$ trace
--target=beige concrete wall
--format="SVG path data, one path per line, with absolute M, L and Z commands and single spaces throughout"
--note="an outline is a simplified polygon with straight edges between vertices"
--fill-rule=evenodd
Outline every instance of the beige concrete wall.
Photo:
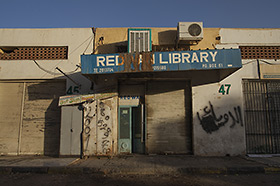
M 242 60 L 243 67 L 220 81 L 219 77 L 221 72 L 213 70 L 201 71 L 175 72 L 151 73 L 148 78 L 183 78 L 190 79 L 192 83 L 192 107 L 193 147 L 193 151 L 195 155 L 208 156 L 243 155 L 246 153 L 245 123 L 244 118 L 243 104 L 242 79 L 258 79 L 258 71 L 257 60 Z M 280 32 L 279 29 L 234 29 L 204 28 L 204 39 L 197 45 L 190 48 L 195 50 L 199 49 L 226 48 L 237 48 L 241 45 L 246 46 L 271 45 L 275 46 L 280 45 L 279 36 Z M 102 32 L 104 39 L 103 52 L 108 46 L 108 53 L 115 53 L 114 43 L 126 42 L 127 38 L 127 28 L 103 28 L 107 32 Z M 173 41 L 176 28 L 152 28 L 152 34 L 153 44 L 171 45 Z M 117 86 L 117 78 L 122 76 L 115 75 L 116 76 L 100 76 L 97 80 L 98 86 L 102 87 L 106 84 L 112 86 Z M 278 65 L 271 65 L 264 62 L 260 62 L 261 76 L 266 73 L 277 74 L 280 69 Z M 107 37 L 113 30 L 116 37 L 112 39 L 115 42 L 110 42 L 110 37 Z M 143 75 L 130 74 L 129 78 L 135 77 L 140 78 L 146 77 Z M 225 91 L 229 88 L 227 93 L 222 94 L 219 90 L 224 86 Z M 96 36 L 101 36 L 101 32 L 97 28 Z M 160 39 L 159 34 L 165 35 L 166 39 Z M 274 62 L 270 60 L 264 60 L 275 64 L 279 61 Z M 102 50 L 97 50 L 96 53 L 102 53 Z M 217 36 L 221 36 L 221 40 L 217 39 Z M 127 78 L 129 76 L 122 75 Z M 106 37 L 109 38 L 106 42 Z M 230 85 L 230 87 L 225 86 Z
M 224 79 L 215 83 L 204 84 L 192 87 L 192 95 L 193 101 L 192 105 L 193 109 L 193 143 L 194 155 L 207 156 L 243 155 L 246 153 L 245 134 L 245 124 L 243 108 L 242 77 L 257 78 L 257 72 L 251 69 L 256 69 L 255 64 L 250 64 L 245 66 L 231 75 Z M 219 92 L 222 86 L 224 87 L 225 93 Z
M 243 67 L 221 81 L 214 83 L 201 84 L 192 88 L 193 98 L 193 138 L 194 154 L 197 155 L 211 156 L 230 155 L 238 155 L 246 153 L 246 146 L 244 113 L 243 109 L 244 99 L 243 101 L 242 79 L 258 79 L 258 65 L 256 59 L 251 59 L 247 60 L 242 60 Z M 237 48 L 242 45 L 245 46 L 275 46 L 280 45 L 279 37 L 280 31 L 279 29 L 225 29 L 221 28 L 219 34 L 221 37 L 221 43 L 216 45 L 217 48 Z M 279 61 L 265 60 L 260 60 L 261 77 L 265 74 L 278 74 L 279 65 L 274 65 Z M 228 92 L 223 94 L 219 91 L 222 86 L 224 86 L 226 92 L 227 89 L 226 85 L 230 85 Z
M 127 28 L 96 28 L 95 35 L 95 52 L 96 54 L 109 53 L 116 53 L 116 45 L 119 45 L 124 44 L 123 42 L 127 41 Z M 103 37 L 103 41 L 102 39 Z
M 253 45 L 259 45 L 263 46 L 270 45 L 268 46 L 275 45 L 279 45 L 280 33 L 280 28 L 271 29 L 265 28 L 261 29 L 247 28 L 224 28 L 220 30 L 221 39 L 221 43 L 224 44 L 230 44 L 234 43 L 240 45 L 244 45 L 248 46 Z
M 221 37 L 221 43 L 217 45 L 217 48 L 237 48 L 240 46 L 280 46 L 280 28 L 264 28 L 260 29 L 248 28 L 221 28 L 219 34 Z M 265 79 L 279 79 L 279 72 L 280 68 L 278 62 L 279 64 L 279 59 L 259 59 L 260 69 L 260 78 Z M 250 59 L 246 60 L 243 60 L 244 64 L 252 63 L 257 64 L 257 59 Z
M 95 54 L 103 54 L 116 53 L 116 45 L 123 45 L 127 46 L 128 34 L 128 28 L 96 28 L 95 47 Z M 167 46 L 171 50 L 175 47 L 176 43 L 177 27 L 160 27 L 162 28 L 150 27 L 151 31 L 152 45 L 156 45 Z M 196 50 L 200 49 L 204 50 L 208 48 L 209 49 L 214 49 L 216 44 L 220 43 L 216 38 L 219 34 L 220 28 L 204 28 L 204 36 L 203 40 L 196 45 L 192 45 L 190 49 Z M 102 40 L 103 37 L 103 42 Z
M 215 49 L 217 44 L 221 43 L 220 42 L 220 41 L 217 37 L 219 36 L 220 28 L 204 28 L 204 34 L 203 39 L 196 45 L 194 45 L 190 48 L 194 50 L 199 50 L 199 49 L 203 50 L 210 49 Z
M 280 79 L 280 65 L 275 62 L 270 61 L 269 65 L 262 62 L 259 63 L 261 63 L 260 66 L 260 75 L 261 79 Z
M 23 81 L 0 81 L 0 124 L 2 128 L 0 134 L 0 154 L 5 155 L 58 155 L 59 146 L 60 124 L 60 109 L 58 106 L 58 97 L 64 94 L 65 90 L 65 80 L 49 80 L 45 81 L 31 80 L 25 80 Z
M 47 79 L 60 78 L 67 79 L 67 84 L 66 91 L 72 86 L 73 89 L 77 85 L 68 79 L 56 69 L 56 67 L 60 68 L 64 72 L 68 74 L 73 80 L 82 85 L 81 89 L 78 91 L 81 93 L 89 93 L 90 81 L 80 74 L 80 69 L 74 72 L 71 72 L 77 68 L 76 65 L 80 65 L 80 55 L 84 53 L 92 53 L 93 49 L 93 38 L 94 36 L 92 28 L 55 28 L 51 29 L 0 29 L 0 47 L 7 46 L 17 47 L 20 46 L 68 46 L 68 59 L 62 60 L 36 60 L 38 63 L 45 71 L 41 69 L 31 60 L 0 60 L 0 80 L 7 79 Z

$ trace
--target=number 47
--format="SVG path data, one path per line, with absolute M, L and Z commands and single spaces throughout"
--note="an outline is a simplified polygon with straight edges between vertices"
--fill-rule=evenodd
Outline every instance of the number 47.
M 229 94 L 229 89 L 230 91 L 231 84 L 222 84 L 220 87 L 218 92 L 222 94 L 222 95 Z

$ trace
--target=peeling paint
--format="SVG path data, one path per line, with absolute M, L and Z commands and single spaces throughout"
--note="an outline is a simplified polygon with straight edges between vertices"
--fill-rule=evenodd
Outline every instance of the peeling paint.
M 149 71 L 153 71 L 153 66 L 152 68 L 153 63 L 153 59 L 152 55 L 154 55 L 150 52 L 146 52 L 144 53 L 132 53 L 120 54 L 119 57 L 120 61 L 121 59 L 121 63 L 118 64 L 119 66 L 124 65 L 124 72 L 130 72 Z M 140 63 L 142 63 L 141 68 L 140 70 Z

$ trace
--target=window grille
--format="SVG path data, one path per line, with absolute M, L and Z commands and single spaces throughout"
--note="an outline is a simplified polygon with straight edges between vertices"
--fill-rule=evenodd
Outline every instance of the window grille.
M 242 59 L 280 59 L 280 46 L 240 46 L 241 54 Z
M 68 47 L 66 46 L 58 46 L 60 47 L 54 46 L 40 46 L 36 47 L 0 47 L 0 60 L 50 60 L 63 59 L 67 59 L 68 57 Z
M 134 52 L 146 52 L 151 51 L 151 30 L 149 29 L 129 29 L 128 32 L 128 42 L 129 40 L 128 49 L 129 53 Z

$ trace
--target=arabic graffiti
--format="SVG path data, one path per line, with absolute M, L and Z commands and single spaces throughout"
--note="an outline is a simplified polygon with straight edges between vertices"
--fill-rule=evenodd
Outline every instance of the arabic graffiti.
M 197 114 L 197 116 L 203 129 L 208 133 L 210 134 L 215 131 L 219 130 L 219 128 L 224 126 L 231 120 L 232 122 L 230 126 L 230 128 L 232 128 L 236 126 L 236 124 L 241 124 L 239 125 L 243 127 L 243 122 L 242 117 L 241 110 L 240 106 L 234 107 L 234 112 L 229 111 L 217 117 L 216 112 L 215 114 L 214 108 L 210 101 L 209 102 L 210 108 L 207 106 L 205 106 L 203 110 L 205 112 L 204 113 L 201 117 L 198 111 Z

